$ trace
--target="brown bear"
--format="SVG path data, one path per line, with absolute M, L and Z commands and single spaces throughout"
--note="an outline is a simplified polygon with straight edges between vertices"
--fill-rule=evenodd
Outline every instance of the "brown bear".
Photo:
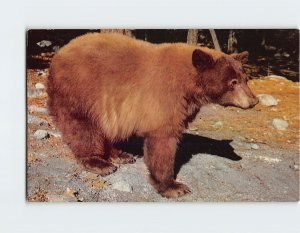
M 224 106 L 231 105 L 245 109 L 255 106 L 258 101 L 247 85 L 247 79 L 243 71 L 241 61 L 246 57 L 247 53 L 228 55 L 212 49 L 181 43 L 156 45 L 118 34 L 92 33 L 76 38 L 59 50 L 52 60 L 47 90 L 49 97 L 48 107 L 64 139 L 85 169 L 104 176 L 116 171 L 118 164 L 135 162 L 134 156 L 118 150 L 114 146 L 116 142 L 126 139 L 132 135 L 138 135 L 144 137 L 144 161 L 148 168 L 150 175 L 150 181 L 154 188 L 164 197 L 178 197 L 190 192 L 188 187 L 174 180 L 174 164 L 176 148 L 184 130 L 203 105 L 210 103 L 217 103 Z

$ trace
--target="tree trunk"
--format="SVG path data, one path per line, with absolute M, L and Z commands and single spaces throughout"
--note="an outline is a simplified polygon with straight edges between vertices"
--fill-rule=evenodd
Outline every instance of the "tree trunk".
M 209 29 L 213 42 L 214 46 L 216 50 L 221 51 L 221 50 L 217 37 L 214 29 Z
M 196 29 L 189 29 L 188 31 L 187 38 L 187 42 L 188 44 L 192 44 L 196 45 L 198 40 L 198 31 L 200 30 Z
M 131 30 L 127 29 L 101 29 L 101 33 L 116 33 L 126 35 L 132 37 L 134 37 Z
M 235 34 L 236 33 L 232 30 L 230 30 L 228 40 L 227 53 L 230 54 L 239 52 L 237 50 L 237 40 Z

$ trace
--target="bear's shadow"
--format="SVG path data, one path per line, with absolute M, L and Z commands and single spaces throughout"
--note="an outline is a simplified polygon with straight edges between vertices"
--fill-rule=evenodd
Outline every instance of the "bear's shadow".
M 204 153 L 226 158 L 235 161 L 241 160 L 241 157 L 236 154 L 233 147 L 229 144 L 232 140 L 217 140 L 209 138 L 196 135 L 188 134 L 184 134 L 178 146 L 176 154 L 174 173 L 176 177 L 181 167 L 185 164 L 191 159 L 193 155 L 200 154 Z M 143 157 L 143 147 L 144 139 L 140 137 L 134 136 L 125 141 L 117 143 L 116 147 L 121 150 L 138 156 L 139 157 Z

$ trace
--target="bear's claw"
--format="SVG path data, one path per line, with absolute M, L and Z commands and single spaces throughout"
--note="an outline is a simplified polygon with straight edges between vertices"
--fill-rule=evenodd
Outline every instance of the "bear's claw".
M 117 170 L 117 166 L 116 166 L 110 162 L 96 157 L 92 157 L 82 161 L 82 164 L 87 171 L 98 174 L 102 176 L 106 176 L 116 171 Z
M 188 193 L 191 193 L 191 190 L 184 184 L 175 181 L 174 183 L 163 191 L 158 192 L 164 197 L 169 198 L 177 198 L 183 196 Z

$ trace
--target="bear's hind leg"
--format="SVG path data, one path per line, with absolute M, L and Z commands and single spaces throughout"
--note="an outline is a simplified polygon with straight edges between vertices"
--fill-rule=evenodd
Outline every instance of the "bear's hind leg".
M 110 149 L 111 151 L 110 143 L 106 141 L 99 131 L 92 126 L 85 129 L 86 125 L 79 131 L 78 139 L 73 138 L 72 144 L 74 149 L 73 150 L 77 159 L 83 166 L 86 170 L 103 176 L 109 175 L 117 170 L 117 166 L 114 165 L 110 159 Z
M 174 165 L 177 142 L 177 139 L 172 137 L 155 137 L 147 137 L 145 141 L 144 150 L 144 160 L 149 170 L 150 174 L 150 182 L 157 191 L 163 196 L 169 198 L 174 198 L 182 196 L 190 192 L 189 188 L 185 185 L 174 180 Z
M 96 173 L 102 176 L 108 175 L 116 171 L 117 167 L 109 160 L 110 148 L 110 144 L 106 141 L 101 133 L 100 129 L 93 125 L 84 117 L 80 117 L 76 115 L 72 115 L 67 109 L 62 107 L 57 109 L 55 116 L 56 121 L 58 128 L 62 131 L 64 140 L 72 150 L 78 162 L 87 170 L 91 172 Z

